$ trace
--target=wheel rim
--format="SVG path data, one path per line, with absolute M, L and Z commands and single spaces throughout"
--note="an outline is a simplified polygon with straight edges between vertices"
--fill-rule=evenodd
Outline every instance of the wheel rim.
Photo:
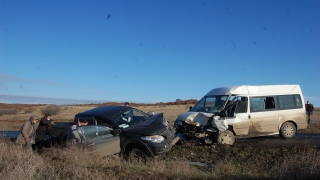
M 132 153 L 132 157 L 135 158 L 140 158 L 145 156 L 144 153 L 143 153 L 139 151 L 134 151 L 136 152 Z
M 286 124 L 288 125 L 285 125 L 284 131 L 285 135 L 290 136 L 292 136 L 294 132 L 294 128 L 290 125 Z
M 146 154 L 140 150 L 138 149 L 133 149 L 130 153 L 130 159 L 135 161 L 142 162 L 146 160 Z
M 221 144 L 232 144 L 232 138 L 229 134 L 225 133 L 225 134 L 221 136 Z

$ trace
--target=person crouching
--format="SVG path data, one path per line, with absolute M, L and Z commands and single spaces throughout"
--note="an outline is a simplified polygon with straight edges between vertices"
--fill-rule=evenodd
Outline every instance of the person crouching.
M 28 121 L 25 122 L 22 126 L 20 130 L 20 132 L 15 142 L 17 144 L 18 144 L 22 145 L 24 150 L 30 152 L 32 152 L 32 144 L 35 144 L 36 130 L 35 125 L 38 121 L 38 117 L 33 115 L 33 116 L 30 117 Z

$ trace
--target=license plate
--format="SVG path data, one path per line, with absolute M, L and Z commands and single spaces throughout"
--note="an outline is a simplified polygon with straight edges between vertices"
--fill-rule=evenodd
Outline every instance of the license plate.
M 175 137 L 171 143 L 171 145 L 175 145 L 177 141 L 181 140 L 180 139 L 179 137 Z

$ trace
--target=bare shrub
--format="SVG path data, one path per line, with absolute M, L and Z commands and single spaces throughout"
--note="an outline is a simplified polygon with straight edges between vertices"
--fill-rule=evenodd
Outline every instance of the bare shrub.
M 25 111 L 26 114 L 29 114 L 34 112 L 34 109 L 32 108 L 27 108 Z
M 61 107 L 57 105 L 49 105 L 45 106 L 45 107 L 41 109 L 41 113 L 44 115 L 47 114 L 56 115 L 60 113 L 61 109 Z
M 13 115 L 18 113 L 18 110 L 14 109 L 0 109 L 0 116 L 5 115 Z

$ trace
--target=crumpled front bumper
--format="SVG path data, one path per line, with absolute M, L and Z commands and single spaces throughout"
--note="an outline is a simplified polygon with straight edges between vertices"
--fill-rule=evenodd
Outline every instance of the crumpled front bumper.
M 175 133 L 175 128 L 171 128 L 160 134 L 161 135 L 165 137 L 165 140 L 160 143 L 153 143 L 149 142 L 148 144 L 150 148 L 150 149 L 154 155 L 155 156 L 157 156 L 164 153 L 168 152 L 180 139 Z

